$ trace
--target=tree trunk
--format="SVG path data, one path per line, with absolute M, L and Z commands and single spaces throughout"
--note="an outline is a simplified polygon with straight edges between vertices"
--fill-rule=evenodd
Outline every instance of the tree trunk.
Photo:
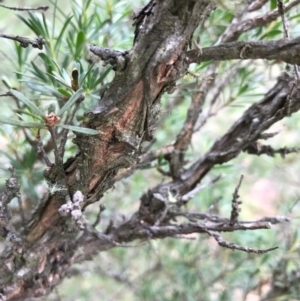
M 125 223 L 104 233 L 99 232 L 81 218 L 82 212 L 90 204 L 99 201 L 105 192 L 113 186 L 119 172 L 139 164 L 138 159 L 147 161 L 149 157 L 140 156 L 142 142 L 151 140 L 160 105 L 160 98 L 164 92 L 172 92 L 178 79 L 185 75 L 191 63 L 213 60 L 260 58 L 271 59 L 281 59 L 291 63 L 298 63 L 298 39 L 282 40 L 278 43 L 266 42 L 235 42 L 203 49 L 188 49 L 194 32 L 214 8 L 214 4 L 206 0 L 152 0 L 134 16 L 135 35 L 132 49 L 124 52 L 93 46 L 89 49 L 104 61 L 112 65 L 116 73 L 109 87 L 104 91 L 98 104 L 87 114 L 88 119 L 83 126 L 99 131 L 97 136 L 78 134 L 73 142 L 78 146 L 78 154 L 62 163 L 56 152 L 56 163 L 45 170 L 44 176 L 53 188 L 53 193 L 40 203 L 20 239 L 13 228 L 8 228 L 9 218 L 6 207 L 12 197 L 17 195 L 19 187 L 14 174 L 7 183 L 7 190 L 1 195 L 0 226 L 13 244 L 4 250 L 0 259 L 0 294 L 5 301 L 19 300 L 47 295 L 61 282 L 72 265 L 91 257 L 95 253 L 109 249 L 137 239 L 161 238 L 190 233 L 205 233 L 214 237 L 221 246 L 252 252 L 261 253 L 272 249 L 259 251 L 226 243 L 218 234 L 222 231 L 250 230 L 270 228 L 270 223 L 278 223 L 278 219 L 264 219 L 251 223 L 236 222 L 238 207 L 232 209 L 233 217 L 229 219 L 203 214 L 185 214 L 179 210 L 180 206 L 187 202 L 188 196 L 214 165 L 226 163 L 243 151 L 260 154 L 256 143 L 270 125 L 300 109 L 300 91 L 294 88 L 294 79 L 288 75 L 283 75 L 265 97 L 259 102 L 252 105 L 224 136 L 217 140 L 208 152 L 184 171 L 184 154 L 191 140 L 195 125 L 211 83 L 203 83 L 193 100 L 185 123 L 174 144 L 161 152 L 170 165 L 170 182 L 159 185 L 142 196 L 139 210 Z M 173 224 L 169 222 L 177 216 L 184 216 L 191 219 L 207 219 L 209 224 L 195 223 Z M 166 199 L 178 195 L 178 209 L 172 211 L 168 209 Z M 236 30 L 233 37 L 228 35 L 228 42 L 237 39 L 239 35 Z M 209 70 L 213 74 L 218 61 Z M 84 252 L 76 252 L 80 247 Z

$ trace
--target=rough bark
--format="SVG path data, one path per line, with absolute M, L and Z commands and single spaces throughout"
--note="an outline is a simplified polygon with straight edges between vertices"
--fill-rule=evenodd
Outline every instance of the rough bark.
M 300 64 L 300 57 L 299 53 L 300 45 L 300 37 L 293 39 L 285 39 L 274 41 L 249 41 L 235 42 L 223 44 L 216 46 L 203 48 L 200 56 L 195 50 L 193 50 L 188 52 L 187 55 L 191 61 L 194 61 L 198 63 L 211 60 L 216 61 L 243 59 L 256 59 L 277 60 L 281 60 L 287 63 L 292 64 Z
M 1 274 L 0 282 L 5 300 L 20 300 L 26 297 L 35 297 L 45 295 L 64 277 L 68 267 L 72 264 L 72 258 L 78 245 L 76 240 L 79 230 L 64 217 L 60 215 L 58 211 L 63 204 L 72 199 L 75 191 L 81 191 L 85 197 L 82 207 L 99 200 L 103 193 L 112 186 L 114 177 L 120 169 L 133 165 L 137 160 L 140 145 L 143 140 L 150 140 L 152 136 L 151 123 L 155 117 L 152 112 L 154 107 L 159 101 L 161 94 L 175 83 L 186 71 L 189 65 L 185 55 L 189 42 L 196 27 L 208 14 L 213 7 L 209 1 L 178 1 L 151 1 L 140 13 L 135 16 L 136 24 L 136 32 L 134 45 L 130 51 L 125 53 L 109 53 L 107 58 L 117 71 L 114 79 L 110 86 L 104 93 L 99 103 L 89 114 L 90 121 L 84 126 L 99 130 L 99 136 L 92 136 L 78 135 L 74 142 L 78 145 L 79 151 L 75 157 L 70 159 L 63 166 L 58 163 L 45 171 L 45 176 L 49 182 L 58 185 L 60 191 L 50 196 L 40 207 L 34 215 L 25 238 L 24 244 L 6 250 L 2 257 Z M 102 250 L 114 245 L 110 238 L 106 238 L 106 242 L 102 244 Z M 16 279 L 13 275 L 20 275 Z
M 181 155 L 187 148 L 209 87 L 204 83 L 198 95 L 193 99 L 193 107 L 189 110 L 186 122 L 174 145 L 161 151 L 170 163 L 171 182 L 157 186 L 142 196 L 139 210 L 125 223 L 104 233 L 98 232 L 91 226 L 80 220 L 81 210 L 100 199 L 106 190 L 111 188 L 120 170 L 126 168 L 134 168 L 144 161 L 150 161 L 159 154 L 146 154 L 138 164 L 141 143 L 152 139 L 154 123 L 161 95 L 165 92 L 171 92 L 177 80 L 185 74 L 190 64 L 195 61 L 252 58 L 281 59 L 291 63 L 299 63 L 298 49 L 299 39 L 271 42 L 238 42 L 189 51 L 188 46 L 194 31 L 201 22 L 207 17 L 214 6 L 210 1 L 180 0 L 152 0 L 134 17 L 136 29 L 133 48 L 126 52 L 121 52 L 91 45 L 91 51 L 113 66 L 116 71 L 116 76 L 97 104 L 88 114 L 89 120 L 83 126 L 98 130 L 100 135 L 94 136 L 78 135 L 74 140 L 79 150 L 77 154 L 63 163 L 57 160 L 55 164 L 45 170 L 45 178 L 57 188 L 55 193 L 49 196 L 42 202 L 24 231 L 22 241 L 12 240 L 13 245 L 5 250 L 0 259 L 0 292 L 3 300 L 21 300 L 46 295 L 64 278 L 70 266 L 87 258 L 98 252 L 122 245 L 137 239 L 161 238 L 192 233 L 205 233 L 214 237 L 221 246 L 230 247 L 220 236 L 218 232 L 229 231 L 263 229 L 270 228 L 270 223 L 277 223 L 279 219 L 250 222 L 235 222 L 208 215 L 190 215 L 180 209 L 188 199 L 187 195 L 196 188 L 199 183 L 214 165 L 227 162 L 250 148 L 272 124 L 300 109 L 300 91 L 294 88 L 294 79 L 287 74 L 279 78 L 277 83 L 261 101 L 251 106 L 226 134 L 216 141 L 209 151 L 187 169 L 183 169 L 184 159 Z M 174 224 L 170 223 L 178 216 L 184 216 L 188 221 L 183 224 Z M 169 206 L 167 201 L 170 196 L 176 196 L 176 206 Z M 258 253 L 270 250 L 261 251 L 230 245 L 235 248 Z M 1 226 L 6 232 L 13 233 L 11 229 L 7 228 L 8 221 Z M 83 248 L 84 252 L 80 254 L 75 253 L 78 248 Z M 295 56 L 290 57 L 285 53 L 288 48 L 290 52 Z

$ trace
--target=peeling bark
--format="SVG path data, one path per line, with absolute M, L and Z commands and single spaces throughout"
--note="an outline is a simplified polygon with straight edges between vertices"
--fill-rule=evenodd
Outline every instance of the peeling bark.
M 58 211 L 61 206 L 73 197 L 74 193 L 79 190 L 85 195 L 83 208 L 89 204 L 99 200 L 103 193 L 112 186 L 114 177 L 120 169 L 129 167 L 136 163 L 140 151 L 139 146 L 143 140 L 152 140 L 152 131 L 149 126 L 152 116 L 153 107 L 159 100 L 164 91 L 174 85 L 179 78 L 185 74 L 189 65 L 185 55 L 190 40 L 194 31 L 200 22 L 205 19 L 214 6 L 208 1 L 170 1 L 152 1 L 135 17 L 136 23 L 135 41 L 131 50 L 123 55 L 115 52 L 105 58 L 117 69 L 115 77 L 97 105 L 88 113 L 89 121 L 83 126 L 99 130 L 99 136 L 92 136 L 78 135 L 74 141 L 78 146 L 80 152 L 65 163 L 63 171 L 59 166 L 53 166 L 46 176 L 53 182 L 59 182 L 62 190 L 49 197 L 40 207 L 33 218 L 28 232 L 25 236 L 26 245 L 18 249 L 13 247 L 3 255 L 0 281 L 2 289 L 0 291 L 6 300 L 20 300 L 26 297 L 35 297 L 47 294 L 64 276 L 76 249 L 74 243 L 79 230 L 64 218 L 59 215 Z M 93 46 L 92 50 L 98 55 L 102 50 Z M 11 275 L 22 274 L 18 280 Z M 20 258 L 18 265 L 14 264 L 16 257 Z M 122 60 L 116 58 L 122 56 Z
M 212 216 L 189 215 L 179 211 L 189 197 L 184 197 L 193 190 L 214 165 L 224 163 L 236 157 L 243 151 L 248 151 L 272 124 L 300 109 L 300 93 L 298 89 L 293 89 L 294 79 L 288 75 L 280 77 L 277 83 L 261 101 L 251 106 L 226 134 L 219 138 L 206 154 L 187 169 L 183 169 L 185 157 L 180 154 L 186 150 L 190 142 L 201 107 L 210 88 L 204 83 L 199 94 L 194 99 L 183 128 L 174 144 L 160 151 L 170 163 L 170 173 L 172 180 L 168 183 L 159 185 L 142 196 L 139 210 L 127 221 L 118 227 L 109 229 L 103 234 L 84 222 L 79 225 L 82 210 L 90 204 L 98 201 L 113 184 L 120 170 L 130 167 L 134 169 L 139 163 L 142 141 L 151 141 L 153 134 L 153 125 L 157 112 L 156 108 L 163 93 L 172 91 L 176 81 L 184 75 L 192 62 L 201 62 L 207 60 L 238 59 L 253 58 L 280 59 L 293 63 L 298 63 L 298 39 L 272 42 L 237 42 L 196 50 L 188 50 L 188 45 L 196 28 L 208 16 L 214 5 L 207 0 L 196 1 L 192 0 L 152 0 L 134 16 L 135 34 L 133 47 L 128 51 L 122 52 L 92 45 L 90 50 L 115 69 L 116 75 L 110 85 L 104 92 L 98 104 L 87 114 L 88 120 L 83 126 L 100 131 L 99 135 L 93 136 L 78 134 L 73 142 L 78 146 L 78 153 L 63 164 L 59 161 L 45 170 L 45 176 L 51 185 L 57 185 L 57 191 L 41 202 L 23 234 L 24 243 L 15 243 L 4 251 L 0 260 L 0 298 L 7 301 L 20 300 L 47 295 L 64 277 L 72 264 L 83 261 L 98 252 L 122 245 L 137 239 L 161 238 L 192 233 L 205 233 L 215 238 L 219 244 L 226 247 L 230 246 L 218 233 L 224 231 L 269 229 L 271 223 L 277 223 L 278 219 L 267 221 L 263 220 L 251 223 L 235 221 Z M 275 249 L 257 250 L 233 245 L 235 249 L 258 253 L 266 252 Z M 180 225 L 169 223 L 178 216 L 184 216 L 189 221 Z M 159 154 L 145 154 L 141 159 L 141 163 L 153 160 Z M 170 196 L 177 198 L 175 206 L 169 206 L 167 201 Z M 85 198 L 80 202 L 75 200 L 78 190 Z M 75 252 L 80 248 L 84 249 L 83 255 Z M 288 53 L 294 53 L 293 58 L 288 57 Z M 209 223 L 199 221 L 208 219 Z

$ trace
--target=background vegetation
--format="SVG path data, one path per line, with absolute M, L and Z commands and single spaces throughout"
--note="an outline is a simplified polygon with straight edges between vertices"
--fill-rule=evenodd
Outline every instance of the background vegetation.
M 175 239 L 154 240 L 144 243 L 132 243 L 132 247 L 114 249 L 107 252 L 102 252 L 91 260 L 75 266 L 69 271 L 70 279 L 66 279 L 52 294 L 42 300 L 155 300 L 159 301 L 194 300 L 262 300 L 275 287 L 282 290 L 275 300 L 300 300 L 299 273 L 299 197 L 300 193 L 299 170 L 299 155 L 295 153 L 285 156 L 253 156 L 243 153 L 229 163 L 216 167 L 203 181 L 203 188 L 188 204 L 188 210 L 215 213 L 225 216 L 230 216 L 232 195 L 242 173 L 244 177 L 239 196 L 243 202 L 240 218 L 244 220 L 279 215 L 290 217 L 292 221 L 279 224 L 271 230 L 247 231 L 224 234 L 225 238 L 240 245 L 261 249 L 278 246 L 277 250 L 262 255 L 252 254 L 221 248 L 207 235 L 192 235 Z M 68 96 L 72 70 L 76 66 L 82 74 L 87 73 L 82 85 L 87 97 L 75 116 L 78 124 L 84 119 L 84 113 L 95 105 L 101 92 L 113 78 L 115 72 L 89 53 L 87 46 L 94 44 L 121 50 L 131 49 L 134 35 L 131 14 L 147 1 L 74 1 L 50 1 L 46 3 L 39 1 L 26 1 L 26 5 L 49 5 L 47 12 L 18 12 L 0 8 L 1 32 L 30 36 L 41 36 L 47 41 L 44 50 L 20 47 L 19 43 L 2 38 L 1 55 L 2 93 L 6 93 L 11 88 L 19 90 L 46 111 L 52 102 L 57 108 L 63 106 L 62 95 Z M 286 67 L 283 62 L 257 60 L 253 61 L 228 61 L 220 63 L 216 73 L 217 79 L 227 81 L 212 104 L 214 88 L 208 98 L 199 119 L 199 130 L 194 136 L 186 158 L 192 162 L 207 151 L 215 140 L 227 131 L 239 116 L 251 105 L 263 97 Z M 1 137 L 1 184 L 9 176 L 8 167 L 13 165 L 22 188 L 22 202 L 24 208 L 32 210 L 47 191 L 48 185 L 43 179 L 44 164 L 37 157 L 36 151 L 29 142 L 34 140 L 37 133 L 36 129 L 26 129 L 1 123 L 0 131 Z M 101 204 L 105 206 L 98 229 L 104 231 L 112 220 L 118 224 L 138 208 L 141 193 L 166 180 L 166 176 L 158 172 L 157 168 L 167 171 L 165 158 L 159 158 L 156 162 L 115 184 L 114 188 L 101 199 Z M 211 81 L 204 75 L 211 62 L 191 66 L 190 72 L 177 83 L 178 88 L 174 94 L 163 96 L 160 116 L 155 133 L 155 142 L 148 147 L 155 150 L 172 143 L 183 124 L 192 95 L 203 81 Z M 194 34 L 195 42 L 204 47 L 218 44 L 221 36 L 235 17 L 234 12 L 218 7 Z M 280 132 L 268 142 L 276 149 L 284 146 L 297 148 L 300 142 L 298 113 L 273 126 L 268 132 Z M 280 39 L 283 35 L 281 18 L 242 34 L 240 40 L 267 40 Z M 26 122 L 37 121 L 30 110 L 21 103 L 7 96 L 2 98 L 1 115 L 20 117 Z M 300 30 L 300 9 L 296 6 L 287 12 L 291 37 L 298 37 Z M 277 7 L 276 1 L 265 1 L 261 8 L 246 16 L 249 18 L 264 15 Z M 99 204 L 95 203 L 87 208 L 84 215 L 92 223 L 96 220 Z M 68 141 L 66 156 L 74 155 L 76 147 Z M 10 203 L 11 211 L 18 210 L 18 199 Z M 10 6 L 22 6 L 24 1 L 11 1 Z M 46 133 L 42 138 L 46 146 L 49 137 Z M 219 180 L 211 186 L 210 182 L 219 176 Z M 91 60 L 95 63 L 89 72 Z

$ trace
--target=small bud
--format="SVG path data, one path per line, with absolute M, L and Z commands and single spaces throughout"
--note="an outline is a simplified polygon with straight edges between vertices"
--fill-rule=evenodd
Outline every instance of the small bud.
M 49 115 L 45 116 L 45 121 L 47 126 L 52 127 L 53 127 L 60 122 L 60 117 L 56 116 L 56 114 L 52 112 Z
M 52 103 L 51 104 L 48 108 L 48 114 L 52 114 L 50 113 L 55 112 L 55 105 L 56 104 Z
M 77 69 L 75 67 L 72 72 L 72 75 L 71 86 L 74 91 L 77 91 L 79 88 L 79 80 L 78 82 L 79 73 Z

